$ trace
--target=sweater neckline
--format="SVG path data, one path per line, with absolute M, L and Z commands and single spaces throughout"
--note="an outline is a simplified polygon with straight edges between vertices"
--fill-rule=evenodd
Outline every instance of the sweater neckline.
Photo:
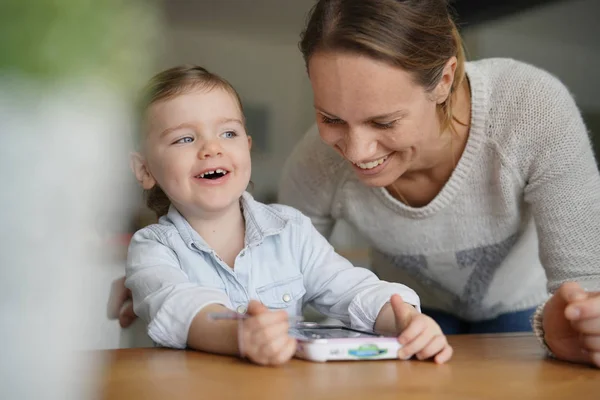
M 487 114 L 488 92 L 487 81 L 474 63 L 468 62 L 465 66 L 465 72 L 470 85 L 471 99 L 471 116 L 469 134 L 465 148 L 456 166 L 449 179 L 432 201 L 422 207 L 412 207 L 405 204 L 396 199 L 383 187 L 372 189 L 386 205 L 396 212 L 411 218 L 426 218 L 436 213 L 451 203 L 457 194 L 461 190 L 481 153 L 480 149 L 484 141 L 485 125 Z

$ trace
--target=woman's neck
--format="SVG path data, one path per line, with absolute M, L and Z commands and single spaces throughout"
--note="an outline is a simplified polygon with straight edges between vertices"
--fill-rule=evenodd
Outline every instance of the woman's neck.
M 430 203 L 439 193 L 450 178 L 460 159 L 465 148 L 469 134 L 471 106 L 469 82 L 465 79 L 455 94 L 453 114 L 454 120 L 452 121 L 454 132 L 449 128 L 441 134 L 435 134 L 439 139 L 425 157 L 420 168 L 407 171 L 397 180 L 386 188 L 391 195 L 406 204 L 413 207 L 422 207 Z
M 450 126 L 443 132 L 437 135 L 439 140 L 431 149 L 426 158 L 430 161 L 425 161 L 424 166 L 418 170 L 407 172 L 406 177 L 413 175 L 418 175 L 425 176 L 435 181 L 447 181 L 458 163 L 466 145 L 469 133 L 470 125 L 471 104 L 470 87 L 466 76 L 459 88 L 453 95 L 453 119 L 450 123 Z

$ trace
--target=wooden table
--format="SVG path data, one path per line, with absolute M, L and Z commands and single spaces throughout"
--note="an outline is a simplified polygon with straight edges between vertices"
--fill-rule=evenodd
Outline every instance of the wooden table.
M 197 352 L 162 349 L 128 349 L 103 352 L 107 358 L 106 374 L 103 381 L 104 397 L 111 400 L 158 399 L 296 399 L 343 399 L 348 400 L 405 399 L 565 399 L 569 400 L 600 399 L 600 369 L 546 359 L 536 339 L 531 334 L 511 334 L 507 335 L 478 335 L 448 336 L 456 354 L 449 364 L 444 365 L 415 361 L 376 361 L 313 363 L 301 360 L 294 360 L 282 367 L 274 368 L 256 366 L 240 359 Z

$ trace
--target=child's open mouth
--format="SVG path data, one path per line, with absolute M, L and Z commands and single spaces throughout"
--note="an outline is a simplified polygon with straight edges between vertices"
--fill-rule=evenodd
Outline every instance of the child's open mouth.
M 217 170 L 212 170 L 206 171 L 195 177 L 198 178 L 211 180 L 215 180 L 223 177 L 229 173 L 228 171 L 221 169 L 215 169 Z

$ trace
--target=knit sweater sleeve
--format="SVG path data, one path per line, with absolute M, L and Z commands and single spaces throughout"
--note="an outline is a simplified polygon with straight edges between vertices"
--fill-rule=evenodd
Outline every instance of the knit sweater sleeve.
M 340 180 L 339 168 L 343 162 L 337 154 L 325 144 L 320 139 L 316 125 L 310 129 L 296 146 L 284 166 L 279 187 L 278 199 L 280 203 L 294 207 L 310 218 L 316 229 L 328 239 L 331 235 L 335 221 L 332 215 L 332 203 L 337 185 Z
M 538 71 L 535 77 L 529 76 L 523 108 L 529 115 L 521 114 L 530 126 L 517 140 L 518 163 L 525 183 L 524 199 L 531 207 L 539 237 L 539 255 L 548 279 L 548 290 L 553 293 L 566 281 L 576 281 L 588 290 L 600 290 L 600 177 L 586 128 L 575 102 L 565 86 L 548 74 Z M 544 303 L 538 307 L 533 317 L 533 328 L 536 335 L 541 341 L 549 356 L 554 356 L 544 340 L 543 319 Z
M 522 114 L 525 120 L 530 119 L 530 129 L 521 131 L 523 137 L 518 140 L 522 174 L 525 181 L 524 199 L 531 207 L 539 238 L 539 256 L 547 274 L 549 291 L 554 292 L 563 282 L 574 281 L 589 289 L 600 290 L 600 177 L 586 128 L 575 102 L 565 86 L 546 72 L 538 72 L 539 76 L 530 80 L 525 99 L 527 112 Z

